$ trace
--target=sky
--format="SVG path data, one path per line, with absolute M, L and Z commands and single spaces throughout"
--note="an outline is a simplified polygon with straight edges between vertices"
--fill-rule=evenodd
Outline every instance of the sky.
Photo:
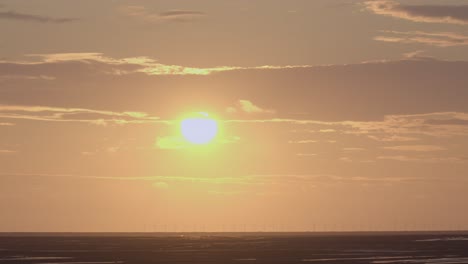
M 258 231 L 431 230 L 468 229 L 468 213 L 465 209 L 468 193 L 468 0 L 355 0 L 99 0 L 0 0 L 0 232 Z M 205 112 L 218 123 L 219 134 L 206 146 L 191 144 L 181 140 L 180 121 L 198 112 Z

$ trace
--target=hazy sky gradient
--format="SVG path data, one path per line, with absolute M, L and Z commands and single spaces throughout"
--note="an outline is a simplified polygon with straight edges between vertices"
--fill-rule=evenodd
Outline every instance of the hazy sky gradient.
M 468 191 L 468 1 L 402 1 L 258 0 L 140 1 L 2 0 L 0 6 L 0 145 L 0 231 L 147 231 L 336 230 L 467 229 L 468 214 L 465 209 Z M 219 120 L 222 132 L 212 148 L 174 147 L 169 143 L 178 133 L 178 124 L 183 116 L 196 111 L 207 111 Z

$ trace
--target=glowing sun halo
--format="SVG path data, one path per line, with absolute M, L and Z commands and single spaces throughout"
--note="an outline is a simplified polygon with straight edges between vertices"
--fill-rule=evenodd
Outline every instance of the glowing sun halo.
M 216 136 L 218 132 L 218 125 L 216 120 L 209 118 L 207 113 L 198 113 L 196 116 L 184 119 L 181 123 L 181 132 L 184 138 L 189 142 L 193 144 L 198 144 L 198 145 L 210 143 Z

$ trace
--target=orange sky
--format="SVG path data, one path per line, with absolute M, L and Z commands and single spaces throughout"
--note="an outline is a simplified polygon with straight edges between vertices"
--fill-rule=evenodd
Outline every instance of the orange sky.
M 372 1 L 286 0 L 111 1 L 9 0 L 0 2 L 0 130 L 0 231 L 256 231 L 449 229 L 467 228 L 468 168 L 468 2 L 463 0 L 429 1 L 378 0 Z M 218 121 L 220 132 L 215 141 L 204 147 L 178 143 L 180 120 L 194 112 L 207 112 Z

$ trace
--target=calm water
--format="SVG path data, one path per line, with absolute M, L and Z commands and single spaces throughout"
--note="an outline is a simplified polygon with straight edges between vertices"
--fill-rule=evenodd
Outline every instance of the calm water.
M 87 263 L 209 263 L 217 264 L 230 263 L 282 263 L 359 263 L 394 264 L 403 263 L 468 263 L 468 235 L 458 234 L 433 235 L 397 234 L 314 235 L 308 234 L 250 234 L 246 235 L 224 234 L 198 235 L 193 234 L 179 235 L 126 235 L 102 236 L 95 235 L 13 236 L 4 234 L 0 239 L 0 263 L 68 263 L 72 264 Z

